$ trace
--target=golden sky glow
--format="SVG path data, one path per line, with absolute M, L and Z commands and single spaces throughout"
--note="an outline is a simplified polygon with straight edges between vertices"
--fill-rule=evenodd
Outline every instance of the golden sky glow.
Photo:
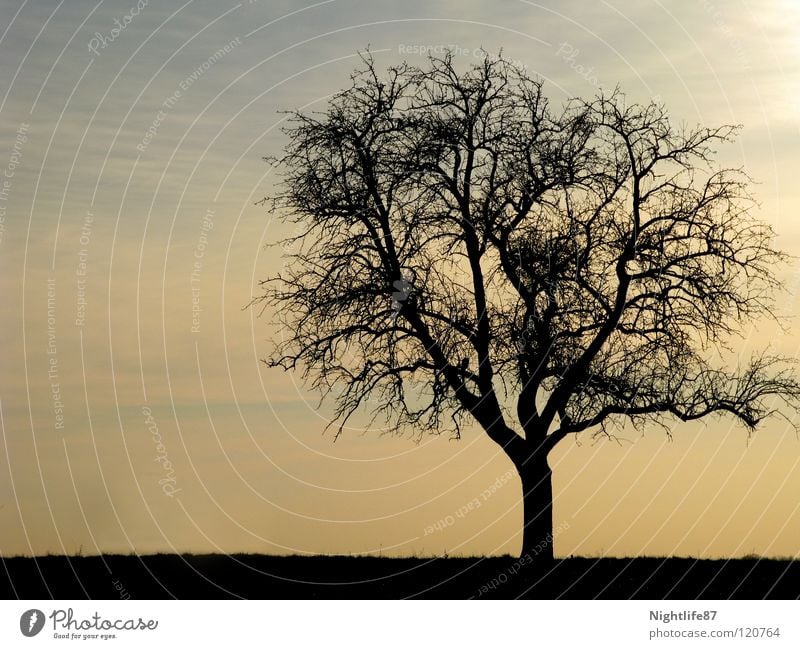
M 743 124 L 741 137 L 717 153 L 720 164 L 743 167 L 756 179 L 761 217 L 776 228 L 779 248 L 800 256 L 800 123 L 800 16 L 796 3 L 693 0 L 679 4 L 655 1 L 564 2 L 411 0 L 407 2 L 143 2 L 116 0 L 109 2 L 3 2 L 0 6 L 0 143 L 0 288 L 5 296 L 0 341 L 0 407 L 3 443 L 0 447 L 0 553 L 214 551 L 434 554 L 515 553 L 520 542 L 519 485 L 505 456 L 475 427 L 458 442 L 443 437 L 393 438 L 353 425 L 337 442 L 322 433 L 329 410 L 292 375 L 264 368 L 270 319 L 245 309 L 260 280 L 281 265 L 280 250 L 263 246 L 287 233 L 254 203 L 273 188 L 274 176 L 260 157 L 281 151 L 280 109 L 322 108 L 327 96 L 346 85 L 360 49 L 370 46 L 379 68 L 404 59 L 422 64 L 424 49 L 449 46 L 469 65 L 480 48 L 503 52 L 543 78 L 552 102 L 619 86 L 635 101 L 660 96 L 676 123 Z M 619 443 L 568 438 L 553 453 L 557 555 L 800 555 L 800 442 L 786 419 L 774 418 L 751 438 L 729 418 L 673 427 L 671 442 L 663 430 L 619 431 Z M 781 308 L 791 318 L 787 332 L 756 326 L 735 349 L 771 346 L 794 357 L 800 348 L 800 265 L 789 271 Z

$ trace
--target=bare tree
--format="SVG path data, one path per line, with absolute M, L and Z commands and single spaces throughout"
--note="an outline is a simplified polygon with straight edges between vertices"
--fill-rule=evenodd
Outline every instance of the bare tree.
M 349 88 L 333 97 L 323 113 L 291 113 L 287 148 L 277 161 L 285 174 L 280 194 L 264 200 L 287 222 L 295 223 L 294 250 L 280 275 L 261 282 L 263 292 L 254 302 L 273 308 L 284 328 L 269 365 L 301 372 L 312 386 L 335 399 L 337 432 L 365 404 L 393 430 L 450 431 L 459 436 L 463 423 L 472 419 L 505 451 L 520 475 L 524 505 L 523 552 L 552 559 L 552 489 L 548 453 L 569 434 L 610 435 L 609 424 L 628 420 L 638 427 L 729 413 L 752 430 L 782 402 L 797 406 L 800 388 L 787 359 L 763 353 L 742 366 L 729 362 L 726 344 L 747 322 L 776 317 L 771 296 L 778 285 L 774 269 L 786 256 L 772 246 L 772 229 L 753 218 L 747 177 L 741 170 L 712 168 L 713 146 L 731 140 L 737 128 L 675 128 L 660 104 L 630 105 L 619 91 L 551 108 L 538 81 L 499 55 L 459 72 L 451 55 L 431 58 L 425 68 L 399 64 L 381 77 L 368 54 Z

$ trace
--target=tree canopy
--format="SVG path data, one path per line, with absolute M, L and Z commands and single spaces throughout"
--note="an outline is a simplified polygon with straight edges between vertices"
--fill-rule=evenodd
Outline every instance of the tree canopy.
M 629 104 L 620 91 L 553 107 L 540 82 L 502 57 L 490 57 L 462 72 L 451 55 L 430 59 L 429 67 L 395 66 L 382 78 L 368 54 L 350 87 L 334 96 L 323 113 L 292 113 L 286 152 L 278 161 L 284 173 L 283 190 L 270 201 L 280 217 L 297 224 L 296 249 L 283 273 L 264 282 L 262 300 L 276 308 L 286 328 L 270 364 L 301 369 L 314 387 L 335 395 L 339 428 L 366 402 L 395 430 L 458 431 L 466 416 L 474 417 L 494 439 L 512 454 L 523 436 L 549 449 L 561 438 L 624 417 L 638 424 L 729 413 L 752 429 L 775 409 L 776 398 L 796 401 L 799 386 L 785 359 L 764 353 L 735 368 L 725 368 L 720 349 L 751 320 L 774 317 L 775 267 L 787 258 L 774 247 L 771 227 L 753 217 L 748 177 L 742 170 L 713 168 L 714 147 L 732 139 L 738 128 L 674 127 L 661 103 Z

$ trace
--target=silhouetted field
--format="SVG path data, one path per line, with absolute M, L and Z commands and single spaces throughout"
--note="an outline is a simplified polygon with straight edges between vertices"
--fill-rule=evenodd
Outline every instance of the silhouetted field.
M 1 559 L 0 592 L 4 598 L 181 599 L 225 598 L 279 599 L 402 598 L 447 598 L 630 599 L 765 598 L 800 599 L 800 562 L 794 561 L 747 559 L 729 560 L 660 559 L 656 558 L 618 559 L 571 558 L 544 564 L 533 562 L 525 564 L 514 558 L 376 558 L 372 557 L 232 555 L 159 555 L 137 556 L 112 555 L 79 557 L 51 556 L 32 558 L 17 557 Z

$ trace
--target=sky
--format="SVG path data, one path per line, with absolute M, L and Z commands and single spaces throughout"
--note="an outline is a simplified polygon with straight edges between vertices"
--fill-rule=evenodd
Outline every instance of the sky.
M 571 1 L 265 1 L 50 0 L 0 1 L 0 287 L 3 297 L 0 336 L 0 554 L 182 551 L 412 555 L 472 555 L 516 553 L 521 540 L 520 486 L 508 459 L 478 428 L 469 428 L 458 442 L 444 435 L 390 436 L 356 421 L 336 440 L 324 430 L 332 408 L 303 386 L 299 376 L 267 368 L 271 316 L 246 308 L 262 280 L 285 263 L 280 248 L 266 246 L 288 233 L 257 201 L 274 190 L 276 178 L 262 158 L 281 152 L 283 110 L 322 110 L 329 95 L 346 86 L 360 52 L 369 47 L 379 68 L 405 60 L 423 64 L 425 49 L 449 47 L 463 67 L 477 60 L 480 50 L 503 53 L 544 80 L 547 95 L 556 103 L 618 86 L 635 101 L 662 100 L 676 124 L 742 124 L 741 137 L 717 151 L 720 165 L 744 167 L 754 179 L 760 217 L 775 228 L 778 247 L 800 257 L 800 118 L 800 10 L 794 0 Z M 640 432 L 620 430 L 617 441 L 567 438 L 553 451 L 555 554 L 592 556 L 685 555 L 707 557 L 800 556 L 800 441 L 785 412 L 751 435 L 727 417 Z M 740 348 L 771 347 L 793 357 L 799 353 L 800 266 L 795 262 L 783 275 L 788 289 L 779 302 L 789 324 L 785 330 L 758 325 L 745 332 Z

